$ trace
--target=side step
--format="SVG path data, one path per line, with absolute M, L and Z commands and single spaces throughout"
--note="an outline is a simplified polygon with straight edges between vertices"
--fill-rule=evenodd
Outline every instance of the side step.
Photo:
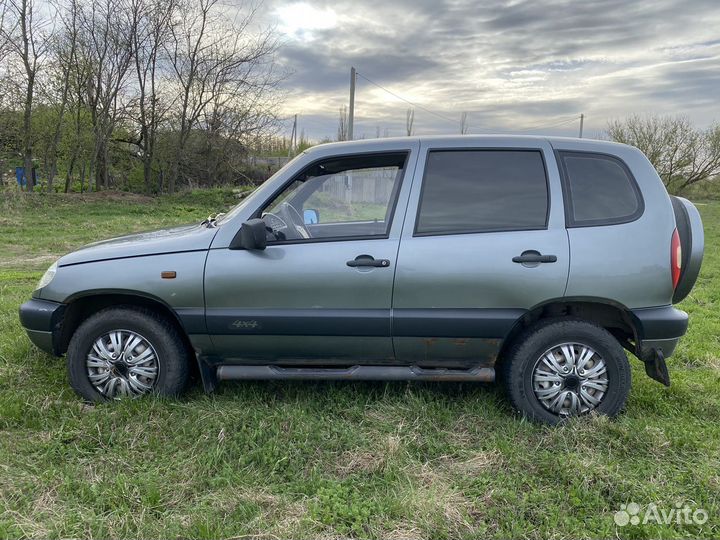
M 495 370 L 491 367 L 478 367 L 470 369 L 439 369 L 423 368 L 416 366 L 370 366 L 360 365 L 347 368 L 287 367 L 268 365 L 222 365 L 217 368 L 217 380 L 366 380 L 389 381 L 460 381 L 493 382 L 495 378 Z

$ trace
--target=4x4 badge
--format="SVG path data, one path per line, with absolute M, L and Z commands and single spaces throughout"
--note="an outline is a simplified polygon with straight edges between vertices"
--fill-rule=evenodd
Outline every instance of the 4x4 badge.
M 230 325 L 239 330 L 242 329 L 255 329 L 259 328 L 260 324 L 257 320 L 236 320 Z

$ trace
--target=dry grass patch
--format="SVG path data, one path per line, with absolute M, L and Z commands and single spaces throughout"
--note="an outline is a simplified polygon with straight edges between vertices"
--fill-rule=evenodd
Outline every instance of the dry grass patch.
M 378 442 L 372 445 L 377 450 L 363 450 L 359 449 L 347 450 L 341 453 L 336 460 L 334 470 L 337 475 L 342 479 L 347 478 L 355 474 L 370 474 L 384 471 L 393 459 L 397 459 L 403 448 L 402 442 L 399 436 L 395 435 L 389 435 L 378 440 Z
M 403 503 L 409 506 L 417 524 L 424 533 L 423 537 L 427 538 L 432 531 L 443 530 L 452 538 L 457 538 L 472 535 L 476 532 L 476 519 L 481 513 L 482 501 L 475 501 L 468 498 L 451 482 L 447 475 L 427 463 L 422 465 L 420 469 L 415 476 L 417 480 L 414 485 L 405 495 Z

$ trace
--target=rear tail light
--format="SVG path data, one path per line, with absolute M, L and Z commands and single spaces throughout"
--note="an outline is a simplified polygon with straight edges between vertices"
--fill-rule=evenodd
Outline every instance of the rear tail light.
M 682 249 L 679 235 L 677 229 L 675 229 L 672 235 L 671 244 L 671 271 L 673 290 L 676 289 L 680 279 L 682 262 Z

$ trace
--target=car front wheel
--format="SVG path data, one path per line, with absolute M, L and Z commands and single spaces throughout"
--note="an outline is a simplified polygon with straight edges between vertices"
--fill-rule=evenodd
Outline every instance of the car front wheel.
M 615 417 L 623 408 L 631 385 L 631 372 L 626 354 L 616 339 L 606 330 L 588 321 L 572 319 L 557 319 L 539 322 L 525 331 L 512 345 L 502 366 L 504 383 L 512 405 L 523 414 L 533 420 L 554 424 L 566 418 L 594 412 Z
M 89 401 L 95 402 L 153 394 L 171 396 L 179 394 L 185 387 L 188 377 L 188 355 L 181 336 L 175 327 L 159 315 L 149 310 L 132 307 L 106 308 L 91 316 L 80 325 L 71 339 L 67 353 L 68 371 L 71 385 L 76 392 Z

